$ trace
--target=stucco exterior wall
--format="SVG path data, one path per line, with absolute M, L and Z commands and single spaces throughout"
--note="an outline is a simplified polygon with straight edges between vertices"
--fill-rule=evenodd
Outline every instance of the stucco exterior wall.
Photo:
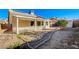
M 27 27 L 31 25 L 31 21 L 27 20 L 25 20 L 19 19 L 19 27 Z M 16 22 L 17 24 L 16 20 L 18 20 L 14 17 L 12 17 L 12 23 L 13 27 L 16 27 Z
M 27 27 L 31 25 L 31 21 L 25 20 L 19 20 L 19 27 Z
M 11 17 L 11 22 L 13 27 L 16 27 L 16 18 L 15 17 Z
M 8 22 L 11 23 L 12 23 L 12 14 L 10 11 L 9 11 L 8 15 L 9 13 L 8 18 Z

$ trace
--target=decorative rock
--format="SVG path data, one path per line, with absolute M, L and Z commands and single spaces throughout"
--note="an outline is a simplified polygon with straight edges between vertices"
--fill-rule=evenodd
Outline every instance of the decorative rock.
M 66 43 L 63 44 L 64 46 L 68 46 L 68 44 Z
M 75 41 L 74 43 L 77 44 L 79 43 Z
M 79 48 L 77 45 L 70 45 L 75 48 Z

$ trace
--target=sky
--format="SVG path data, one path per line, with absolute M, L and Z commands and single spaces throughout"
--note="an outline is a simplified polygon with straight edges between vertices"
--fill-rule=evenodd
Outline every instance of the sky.
M 65 18 L 70 20 L 71 18 L 71 20 L 74 19 L 79 19 L 79 9 L 14 9 L 15 10 L 19 12 L 22 12 L 27 13 L 31 11 L 32 10 L 33 10 L 36 15 L 41 16 L 47 19 L 55 17 L 60 18 Z M 5 19 L 8 17 L 8 9 L 0 9 L 0 18 Z
M 55 17 L 60 18 L 65 18 L 70 20 L 71 18 L 71 20 L 74 19 L 79 19 L 79 9 L 33 9 L 36 15 L 42 16 L 43 17 L 47 19 Z M 25 13 L 32 11 L 30 9 L 26 10 L 28 9 L 18 9 L 20 10 L 15 10 L 21 12 L 27 12 Z
M 8 9 L 0 9 L 0 19 L 3 19 L 4 20 L 8 18 Z

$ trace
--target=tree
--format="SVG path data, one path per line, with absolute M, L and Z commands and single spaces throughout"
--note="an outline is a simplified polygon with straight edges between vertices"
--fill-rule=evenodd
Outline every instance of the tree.
M 58 20 L 57 23 L 59 26 L 65 27 L 68 23 L 68 21 L 64 20 Z

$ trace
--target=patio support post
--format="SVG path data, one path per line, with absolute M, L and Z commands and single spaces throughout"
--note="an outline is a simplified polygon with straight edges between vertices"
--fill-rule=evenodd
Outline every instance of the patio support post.
M 48 20 L 48 29 L 50 26 L 50 22 Z
M 46 27 L 46 21 L 43 21 L 43 26 L 45 30 Z
M 19 18 L 17 16 L 17 22 L 16 26 L 17 24 L 16 31 L 17 29 L 17 34 L 19 34 Z
M 42 25 L 42 20 L 41 22 L 41 27 Z
M 37 28 L 37 22 L 35 18 L 35 31 Z
M 44 23 L 43 25 L 46 26 L 46 22 L 44 20 L 43 24 Z

